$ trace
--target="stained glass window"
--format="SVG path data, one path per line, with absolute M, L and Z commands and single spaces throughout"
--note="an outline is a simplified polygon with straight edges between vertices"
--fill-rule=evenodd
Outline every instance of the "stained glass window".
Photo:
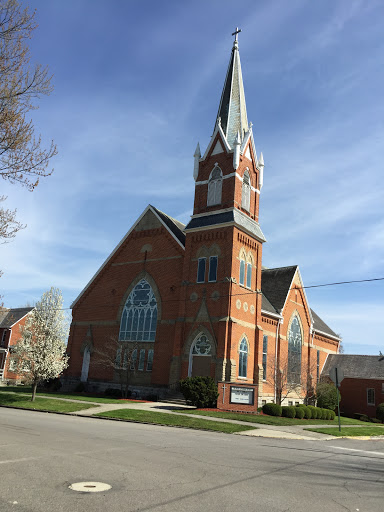
M 268 337 L 267 335 L 263 335 L 263 357 L 262 361 L 263 369 L 263 380 L 267 380 L 267 361 L 268 341 Z
M 149 349 L 151 350 L 148 350 L 147 367 L 147 371 L 152 371 L 153 363 L 154 350 L 153 349 Z
M 247 367 L 248 347 L 247 342 L 245 338 L 243 338 L 240 345 L 239 354 L 239 377 L 247 377 Z
M 135 287 L 130 294 L 126 302 L 121 319 L 119 339 L 122 341 L 154 341 L 156 332 L 157 320 L 157 302 L 152 289 L 147 281 L 143 278 Z
M 296 383 L 300 383 L 301 379 L 301 357 L 302 337 L 300 325 L 297 315 L 292 320 L 288 336 L 288 378 L 290 382 Z
M 251 288 L 252 280 L 252 265 L 251 263 L 247 263 L 247 269 L 246 282 L 246 286 L 249 288 Z
M 195 342 L 192 350 L 192 354 L 195 355 L 211 355 L 211 344 L 205 334 L 201 334 Z

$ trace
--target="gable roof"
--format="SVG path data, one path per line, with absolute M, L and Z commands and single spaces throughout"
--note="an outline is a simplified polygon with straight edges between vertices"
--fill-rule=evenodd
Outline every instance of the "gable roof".
M 169 216 L 155 207 L 151 205 L 149 205 L 157 214 L 163 222 L 185 248 L 185 240 L 186 236 L 184 232 L 185 225 L 179 221 Z
M 268 300 L 278 313 L 281 313 L 285 303 L 290 287 L 298 266 L 296 264 L 295 266 L 283 267 L 271 269 L 262 269 L 262 284 L 261 286 L 263 295 L 265 295 Z
M 321 374 L 328 376 L 331 369 L 336 365 L 342 369 L 345 378 L 377 379 L 380 379 L 384 381 L 384 359 L 380 361 L 380 356 L 364 355 L 331 354 L 330 354 L 329 353 Z
M 328 334 L 337 338 L 341 338 L 319 317 L 311 308 L 311 310 L 313 321 L 313 328 L 318 331 Z
M 280 316 L 278 312 L 273 306 L 263 292 L 262 294 L 262 311 L 264 311 L 270 313 L 274 315 L 278 315 Z
M 4 308 L 0 309 L 0 328 L 10 328 L 22 319 L 22 318 L 35 308 L 31 307 L 24 307 L 22 308 Z
M 151 205 L 148 205 L 126 234 L 110 254 L 90 280 L 73 302 L 70 307 L 73 308 L 80 298 L 106 266 L 120 248 L 137 225 L 141 221 L 148 211 L 151 211 L 159 220 L 180 246 L 185 250 L 185 236 L 182 232 L 184 225 L 180 222 L 167 215 Z

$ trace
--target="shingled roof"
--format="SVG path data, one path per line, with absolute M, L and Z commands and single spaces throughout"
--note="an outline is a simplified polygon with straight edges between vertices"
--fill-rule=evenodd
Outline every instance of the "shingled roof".
M 298 267 L 297 265 L 293 266 L 268 269 L 262 269 L 262 284 L 261 286 L 263 294 L 278 313 L 280 313 L 284 306 L 293 278 Z
M 267 312 L 277 314 L 281 314 L 294 276 L 299 266 L 294 266 L 282 267 L 270 269 L 266 268 L 262 268 L 262 309 Z M 313 328 L 331 336 L 339 338 L 339 336 L 314 312 L 311 308 L 311 312 L 313 320 Z
M 185 239 L 186 237 L 184 231 L 185 225 L 179 221 L 169 216 L 152 205 L 150 205 L 157 214 L 183 246 L 185 246 Z
M 342 369 L 345 378 L 376 379 L 380 379 L 384 381 L 384 359 L 381 359 L 380 356 L 364 355 L 331 354 L 330 354 L 329 353 L 326 362 L 322 371 L 322 375 L 328 376 L 330 369 L 336 366 Z
M 35 308 L 32 307 L 26 307 L 22 308 L 10 308 L 12 309 L 4 308 L 0 309 L 0 328 L 10 328 L 27 314 Z
M 313 325 L 314 329 L 336 337 L 339 338 L 339 335 L 336 334 L 319 316 L 311 309 L 312 316 L 313 320 Z

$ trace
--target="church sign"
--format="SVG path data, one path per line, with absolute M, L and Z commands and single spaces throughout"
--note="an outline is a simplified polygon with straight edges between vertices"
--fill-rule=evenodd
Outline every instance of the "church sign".
M 230 387 L 230 403 L 253 405 L 254 403 L 254 388 L 231 386 Z

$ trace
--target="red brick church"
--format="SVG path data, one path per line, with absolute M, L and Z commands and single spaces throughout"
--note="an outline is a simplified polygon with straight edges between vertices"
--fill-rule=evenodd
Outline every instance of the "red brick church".
M 203 156 L 198 145 L 194 157 L 195 194 L 193 215 L 186 226 L 151 205 L 147 207 L 83 290 L 72 305 L 73 315 L 68 346 L 70 364 L 65 377 L 68 385 L 74 386 L 80 381 L 86 382 L 91 390 L 117 386 L 113 369 L 102 368 L 97 362 L 97 351 L 113 337 L 120 343 L 118 358 L 135 343 L 131 387 L 142 395 L 153 393 L 163 396 L 175 387 L 181 378 L 198 375 L 210 375 L 218 382 L 251 386 L 256 392 L 256 404 L 276 400 L 278 376 L 287 375 L 283 403 L 302 402 L 309 385 L 316 384 L 328 353 L 337 353 L 340 339 L 309 307 L 298 266 L 269 269 L 262 267 L 262 248 L 266 240 L 259 224 L 259 204 L 263 181 L 264 159 L 256 154 L 251 122 L 248 122 L 238 44 L 236 35 L 224 84 L 213 134 Z M 290 381 L 303 385 L 289 387 Z

